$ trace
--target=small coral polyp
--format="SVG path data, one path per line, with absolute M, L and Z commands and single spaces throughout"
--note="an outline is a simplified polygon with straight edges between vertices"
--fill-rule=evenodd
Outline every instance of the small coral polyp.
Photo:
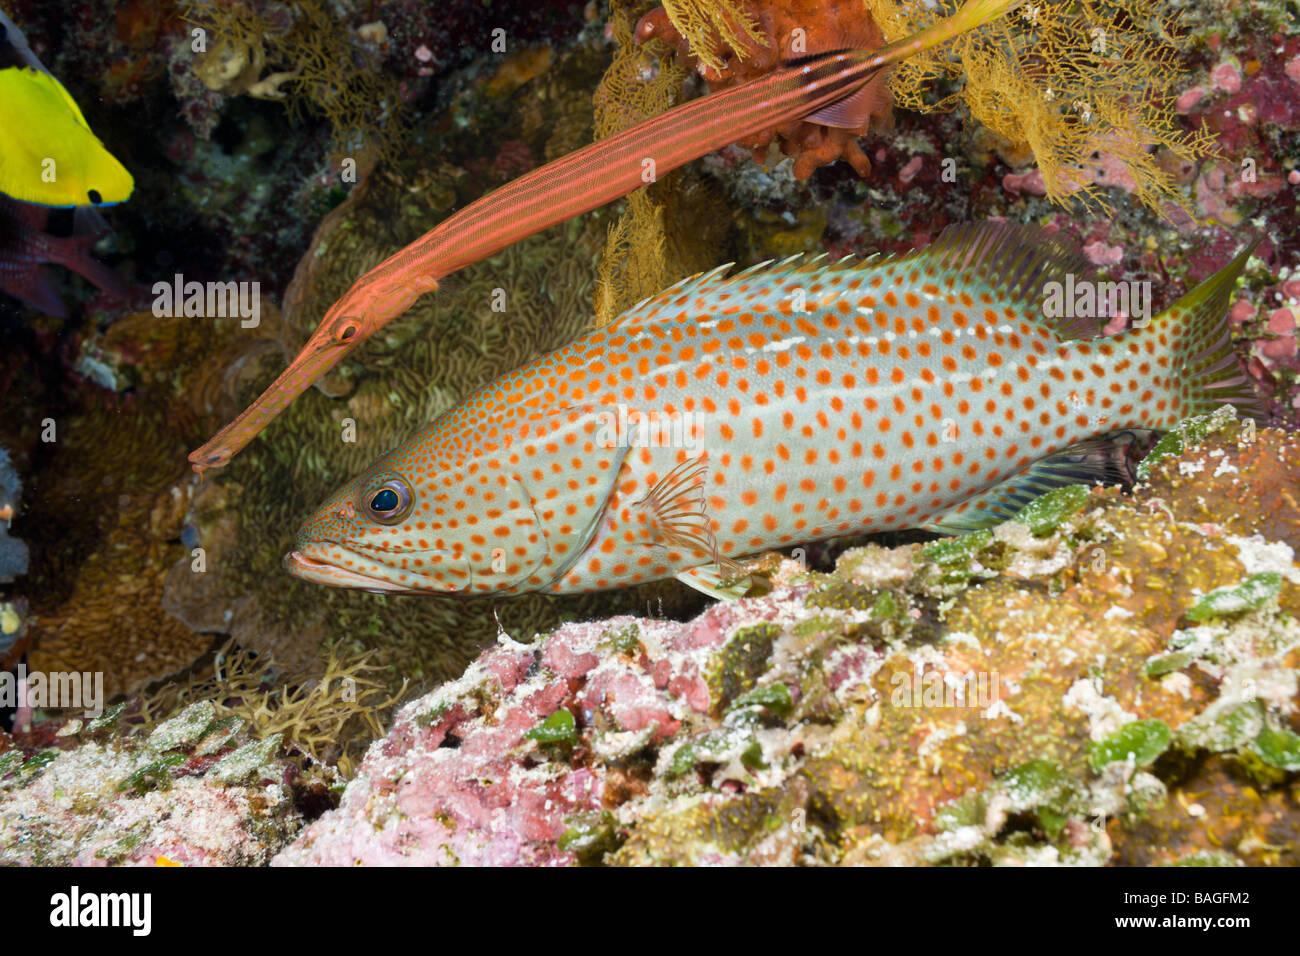
M 696 69 L 713 91 L 741 85 L 804 56 L 840 49 L 877 49 L 885 44 L 883 33 L 861 2 L 820 3 L 815 0 L 751 0 L 745 3 L 722 2 L 711 15 L 678 0 L 649 12 L 638 22 L 635 34 L 639 43 L 659 39 L 676 49 L 679 60 Z M 863 178 L 870 174 L 872 165 L 857 140 L 869 132 L 893 129 L 892 97 L 886 85 L 887 75 L 881 74 L 867 84 L 860 96 L 868 103 L 864 122 L 849 129 L 800 120 L 773 127 L 739 142 L 760 163 L 764 162 L 774 141 L 785 155 L 795 157 L 793 175 L 800 180 L 808 179 L 817 168 L 843 159 Z

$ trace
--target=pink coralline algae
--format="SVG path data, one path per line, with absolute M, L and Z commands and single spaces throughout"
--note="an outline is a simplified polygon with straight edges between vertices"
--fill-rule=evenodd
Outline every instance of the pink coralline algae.
M 924 162 L 923 157 L 917 156 L 911 160 L 899 171 L 898 176 L 901 183 L 905 185 L 911 182 L 923 168 Z
M 1046 194 L 1046 188 L 1041 171 L 1036 168 L 1026 173 L 1009 173 L 1003 176 L 1003 187 L 1012 194 L 1018 196 L 1023 192 L 1032 195 L 1042 196 Z
M 1067 195 L 1074 193 L 1090 185 L 1115 188 L 1131 194 L 1135 191 L 1137 184 L 1125 162 L 1120 157 L 1124 152 L 1122 142 L 1116 133 L 1110 138 L 1099 141 L 1096 156 L 1082 162 L 1072 174 L 1074 181 L 1073 185 L 1066 185 L 1063 191 Z M 1003 189 L 1018 197 L 1021 193 L 1038 196 L 1046 195 L 1046 186 L 1041 171 L 1037 168 L 1025 172 L 1005 174 L 1002 179 Z
M 1124 248 L 1120 245 L 1108 245 L 1102 241 L 1098 240 L 1085 244 L 1082 248 L 1082 252 L 1089 261 L 1097 266 L 1116 265 L 1122 262 L 1124 258 Z
M 1198 211 L 1207 218 L 1232 226 L 1244 218 L 1236 206 L 1244 199 L 1263 199 L 1277 194 L 1283 187 L 1283 176 L 1274 172 L 1263 172 L 1251 165 L 1241 166 L 1226 162 L 1218 162 L 1203 169 L 1197 180 L 1195 186 Z
M 1220 90 L 1229 94 L 1234 94 L 1240 91 L 1242 84 L 1241 74 L 1236 64 L 1229 61 L 1225 61 L 1214 68 L 1212 75 L 1215 86 Z
M 667 741 L 690 719 L 709 713 L 712 697 L 705 675 L 707 660 L 734 627 L 733 606 L 717 605 L 690 624 L 622 618 L 563 626 L 537 648 L 505 639 L 473 663 L 462 678 L 401 710 L 386 741 L 372 748 L 343 797 L 341 806 L 304 832 L 301 839 L 277 858 L 274 865 L 432 864 L 515 865 L 571 864 L 577 859 L 562 839 L 573 817 L 602 810 L 614 794 L 636 784 L 620 778 L 618 754 Z M 552 760 L 560 747 L 568 760 Z
M 1300 408 L 1300 391 L 1296 386 L 1300 379 L 1300 346 L 1297 342 L 1297 327 L 1300 322 L 1300 280 L 1284 279 L 1274 284 L 1260 289 L 1253 295 L 1254 305 L 1243 300 L 1238 302 L 1230 315 L 1243 337 L 1249 340 L 1250 355 L 1247 367 L 1268 397 L 1272 413 L 1280 423 L 1293 420 L 1294 410 Z
M 1284 308 L 1273 311 L 1268 324 L 1269 331 L 1281 334 L 1292 333 L 1296 327 L 1295 311 L 1291 308 Z
M 1274 337 L 1260 341 L 1258 345 L 1260 353 L 1268 364 L 1287 359 L 1293 359 L 1297 356 L 1296 321 L 1296 309 L 1289 307 L 1277 309 L 1271 314 L 1267 323 L 1267 329 Z
M 1201 102 L 1207 94 L 1205 90 L 1202 86 L 1198 85 L 1190 88 L 1180 95 L 1175 102 L 1175 108 L 1176 112 L 1184 114 L 1189 112 Z

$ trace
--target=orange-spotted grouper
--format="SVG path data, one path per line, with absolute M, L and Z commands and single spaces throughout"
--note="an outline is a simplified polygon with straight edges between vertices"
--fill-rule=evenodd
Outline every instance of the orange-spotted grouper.
M 742 555 L 845 534 L 913 527 L 958 533 L 1005 520 L 1039 493 L 1063 485 L 1125 476 L 1135 438 L 1227 403 L 1257 415 L 1258 403 L 1230 347 L 1225 307 L 1249 250 L 1163 312 L 1118 335 L 1100 336 L 1108 314 L 1069 317 L 1085 299 L 1062 301 L 1061 289 L 1088 289 L 1088 263 L 1038 229 L 1000 224 L 950 226 L 930 248 L 899 257 L 834 263 L 788 260 L 727 276 L 725 268 L 688 279 L 628 310 L 615 321 L 474 392 L 332 495 L 303 526 L 285 563 L 291 574 L 323 584 L 385 592 L 456 593 L 580 592 L 616 588 L 673 575 L 714 594 Z

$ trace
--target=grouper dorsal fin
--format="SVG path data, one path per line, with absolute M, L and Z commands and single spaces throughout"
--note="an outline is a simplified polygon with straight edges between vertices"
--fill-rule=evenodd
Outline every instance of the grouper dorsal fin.
M 927 276 L 957 273 L 986 286 L 1001 297 L 1051 325 L 1063 340 L 1086 340 L 1099 336 L 1104 322 L 1095 318 L 1050 318 L 1042 315 L 1046 284 L 1073 275 L 1076 281 L 1088 279 L 1095 270 L 1087 259 L 1055 235 L 1038 226 L 1008 223 L 980 222 L 950 225 L 928 246 L 892 261 L 901 265 L 920 266 Z M 883 260 L 880 265 L 889 267 L 891 260 Z
M 1062 340 L 1087 340 L 1099 336 L 1104 322 L 1094 318 L 1044 316 L 1045 288 L 1049 282 L 1064 282 L 1071 274 L 1076 282 L 1087 280 L 1095 270 L 1088 260 L 1055 235 L 1033 225 L 982 222 L 950 225 L 929 247 L 901 255 L 827 262 L 825 255 L 799 255 L 757 263 L 732 275 L 731 264 L 693 275 L 640 302 L 622 314 L 616 322 L 635 315 L 646 323 L 660 317 L 660 313 L 679 311 L 685 319 L 693 314 L 687 310 L 692 301 L 706 300 L 719 307 L 745 302 L 749 287 L 774 284 L 799 274 L 815 281 L 815 276 L 839 277 L 862 268 L 891 275 L 895 284 L 935 282 L 942 278 L 994 292 L 1002 305 L 1016 305 L 1027 315 L 1050 325 Z

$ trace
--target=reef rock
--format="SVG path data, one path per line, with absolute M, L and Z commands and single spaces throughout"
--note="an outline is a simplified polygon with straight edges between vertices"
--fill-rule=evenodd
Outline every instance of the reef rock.
M 0 863 L 7 865 L 261 865 L 293 836 L 301 823 L 285 780 L 289 767 L 280 752 L 278 735 L 259 740 L 249 739 L 238 717 L 219 718 L 211 701 L 199 701 L 146 733 L 117 733 L 121 705 L 91 720 L 73 719 L 56 732 L 55 745 L 29 756 L 16 747 L 0 754 Z
M 713 606 L 690 622 L 627 617 L 565 625 L 526 644 L 502 635 L 460 678 L 401 709 L 389 736 L 373 745 L 337 808 L 310 825 L 274 864 L 903 864 L 1214 862 L 1270 865 L 1299 863 L 1297 671 L 1300 666 L 1300 503 L 1300 440 L 1219 414 L 1184 424 L 1152 452 L 1135 495 L 1072 486 L 1043 496 L 1014 522 L 963 537 L 888 549 L 875 545 L 846 552 L 829 575 L 769 556 L 754 570 L 754 596 Z

